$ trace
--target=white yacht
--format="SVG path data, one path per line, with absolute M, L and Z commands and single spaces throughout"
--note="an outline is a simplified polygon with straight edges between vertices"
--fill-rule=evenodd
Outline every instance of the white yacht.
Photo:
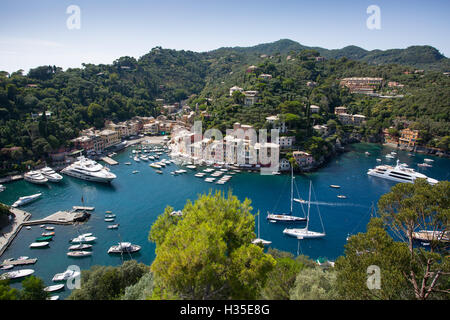
M 66 280 L 75 278 L 79 276 L 80 276 L 80 272 L 69 269 L 68 269 L 62 273 L 59 273 L 55 275 L 52 279 L 52 281 L 56 282 L 59 281 L 66 281 Z
M 28 196 L 20 197 L 17 201 L 13 203 L 12 207 L 16 208 L 17 207 L 21 206 L 36 200 L 43 194 L 41 193 L 37 193 L 39 194 L 36 194 Z
M 78 160 L 61 171 L 63 173 L 73 177 L 89 181 L 108 183 L 115 179 L 116 175 L 110 172 L 109 169 L 101 165 L 93 160 L 85 158 L 84 156 L 80 156 Z
M 7 189 L 6 188 L 4 185 L 0 184 L 0 192 L 2 192 Z
M 53 169 L 49 167 L 46 167 L 42 169 L 41 168 L 40 172 L 44 177 L 48 179 L 48 181 L 53 182 L 60 182 L 63 178 L 60 174 L 56 173 Z
M 407 167 L 407 165 L 399 163 L 398 159 L 395 167 L 387 165 L 383 165 L 377 166 L 373 169 L 369 169 L 367 173 L 369 175 L 387 179 L 398 182 L 404 182 L 414 183 L 415 179 L 420 178 L 426 179 L 429 184 L 433 185 L 439 182 L 437 179 L 430 178 L 423 174 L 417 172 L 412 169 Z
M 309 230 L 309 222 L 311 198 L 311 190 L 312 182 L 310 182 L 310 186 L 308 203 L 307 222 L 306 227 L 304 228 L 287 228 L 283 230 L 283 233 L 287 235 L 295 237 L 300 240 L 300 239 L 311 238 L 318 238 L 325 237 L 326 233 L 321 218 L 320 219 L 322 226 L 323 231 L 321 232 L 320 232 Z M 320 216 L 320 211 L 319 213 L 319 218 Z
M 24 180 L 25 180 L 32 183 L 39 184 L 43 184 L 48 182 L 48 179 L 42 175 L 39 171 L 30 171 L 24 174 Z
M 293 169 L 291 165 L 291 183 L 290 204 L 290 210 L 289 214 L 282 214 L 270 213 L 268 212 L 267 216 L 267 220 L 271 221 L 272 222 L 299 222 L 306 221 L 306 217 L 302 217 L 293 215 L 293 200 L 294 202 L 293 193 L 293 184 L 294 182 Z

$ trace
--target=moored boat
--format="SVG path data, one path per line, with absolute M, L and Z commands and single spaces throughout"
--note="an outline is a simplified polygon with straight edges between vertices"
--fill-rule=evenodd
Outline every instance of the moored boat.
M 67 253 L 67 256 L 72 257 L 78 258 L 81 257 L 91 256 L 92 254 L 92 252 L 90 251 L 71 251 Z
M 32 269 L 24 269 L 20 270 L 7 272 L 1 275 L 0 276 L 0 280 L 10 280 L 25 277 L 30 275 L 34 273 L 34 270 Z
M 49 245 L 49 242 L 45 241 L 43 242 L 35 242 L 30 244 L 29 247 L 32 248 L 41 248 L 45 247 Z
M 92 245 L 91 244 L 87 244 L 81 243 L 79 244 L 70 246 L 69 249 L 70 250 L 83 250 L 92 248 Z
M 20 197 L 17 201 L 12 204 L 12 207 L 18 207 L 27 204 L 36 200 L 42 195 L 42 193 L 39 193 L 28 196 Z
M 65 285 L 63 284 L 59 284 L 50 286 L 44 288 L 44 291 L 49 292 L 55 292 L 63 289 Z
M 48 182 L 48 179 L 41 174 L 40 172 L 36 171 L 30 171 L 24 174 L 24 180 L 35 184 L 44 184 Z
M 67 269 L 67 270 L 61 273 L 55 274 L 53 278 L 52 277 L 52 281 L 56 282 L 59 281 L 65 281 L 71 278 L 74 278 L 80 276 L 81 273 L 79 271 L 75 271 L 70 269 Z
M 136 245 L 129 243 L 131 242 L 120 242 L 118 245 L 112 246 L 109 248 L 108 253 L 133 253 L 137 252 L 142 248 L 138 245 Z

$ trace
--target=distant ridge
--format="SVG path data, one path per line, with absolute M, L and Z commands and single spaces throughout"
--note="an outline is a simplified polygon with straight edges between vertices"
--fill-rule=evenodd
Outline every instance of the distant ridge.
M 450 60 L 440 53 L 436 48 L 427 45 L 417 46 L 413 46 L 403 49 L 375 50 L 369 51 L 354 45 L 348 46 L 341 49 L 327 49 L 319 47 L 308 47 L 289 39 L 283 39 L 270 43 L 259 44 L 251 47 L 224 47 L 211 51 L 211 53 L 231 52 L 232 51 L 242 54 L 264 54 L 269 55 L 278 54 L 288 54 L 293 51 L 296 52 L 303 50 L 316 50 L 323 56 L 328 59 L 339 59 L 345 57 L 349 59 L 366 62 L 369 64 L 374 64 L 378 65 L 395 63 L 427 70 L 450 71 Z

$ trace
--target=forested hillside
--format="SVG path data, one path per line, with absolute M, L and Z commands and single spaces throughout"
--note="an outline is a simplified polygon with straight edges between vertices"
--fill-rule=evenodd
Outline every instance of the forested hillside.
M 312 129 L 312 125 L 329 123 L 335 132 L 329 139 L 329 144 L 351 132 L 375 142 L 383 128 L 390 127 L 399 116 L 411 122 L 423 132 L 423 143 L 448 149 L 449 123 L 450 79 L 439 70 L 414 74 L 415 67 L 400 65 L 405 63 L 424 64 L 447 63 L 449 60 L 430 47 L 413 47 L 403 50 L 375 51 L 367 52 L 359 47 L 346 47 L 339 52 L 320 48 L 310 49 L 290 40 L 281 40 L 276 42 L 248 48 L 225 48 L 203 53 L 171 50 L 157 47 L 138 59 L 131 57 L 121 57 L 109 65 L 84 64 L 82 68 L 72 68 L 65 71 L 55 66 L 42 66 L 32 69 L 26 75 L 21 69 L 11 74 L 0 72 L 0 155 L 3 171 L 22 170 L 33 161 L 46 158 L 50 151 L 69 146 L 69 141 L 78 135 L 80 130 L 93 126 L 101 128 L 106 120 L 121 121 L 136 116 L 156 116 L 161 113 L 155 99 L 162 99 L 169 104 L 187 99 L 193 110 L 197 110 L 197 119 L 203 119 L 206 127 L 228 128 L 236 121 L 253 125 L 258 128 L 266 126 L 265 116 L 279 114 L 287 120 L 291 135 L 296 135 L 299 145 L 311 150 L 321 148 L 325 142 L 319 141 Z M 383 77 L 387 81 L 397 81 L 405 85 L 396 94 L 403 94 L 405 98 L 383 99 L 351 94 L 339 85 L 340 78 L 353 76 Z M 335 122 L 334 107 L 346 105 L 350 112 L 364 114 L 369 124 L 363 128 L 347 128 Z M 229 88 L 236 85 L 246 90 L 258 90 L 259 102 L 252 106 L 243 106 L 242 97 L 229 97 Z M 308 108 L 311 103 L 320 106 L 322 112 L 311 115 Z M 263 73 L 270 74 L 273 79 L 263 80 L 258 76 Z M 370 65 L 373 61 L 380 63 L 384 61 L 398 63 L 394 64 Z M 389 95 L 392 90 L 384 85 L 380 90 Z M 251 64 L 258 67 L 252 73 L 246 70 Z M 329 57 L 324 61 L 315 61 L 319 55 Z M 51 117 L 45 117 L 45 111 L 52 112 Z

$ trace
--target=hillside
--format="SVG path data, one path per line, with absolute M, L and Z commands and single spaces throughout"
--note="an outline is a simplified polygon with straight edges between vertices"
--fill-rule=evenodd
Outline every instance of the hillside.
M 303 50 L 316 50 L 323 56 L 328 59 L 338 59 L 344 57 L 354 60 L 367 62 L 369 64 L 380 65 L 393 63 L 426 70 L 433 70 L 446 72 L 450 71 L 450 60 L 440 53 L 436 48 L 429 46 L 412 46 L 405 49 L 375 50 L 369 51 L 357 46 L 348 46 L 341 49 L 328 49 L 317 47 L 309 47 L 288 39 L 284 39 L 269 43 L 261 44 L 250 47 L 236 47 L 220 48 L 209 53 L 229 53 L 233 52 L 250 55 L 263 55 L 261 54 L 271 55 L 280 54 L 285 55 Z

